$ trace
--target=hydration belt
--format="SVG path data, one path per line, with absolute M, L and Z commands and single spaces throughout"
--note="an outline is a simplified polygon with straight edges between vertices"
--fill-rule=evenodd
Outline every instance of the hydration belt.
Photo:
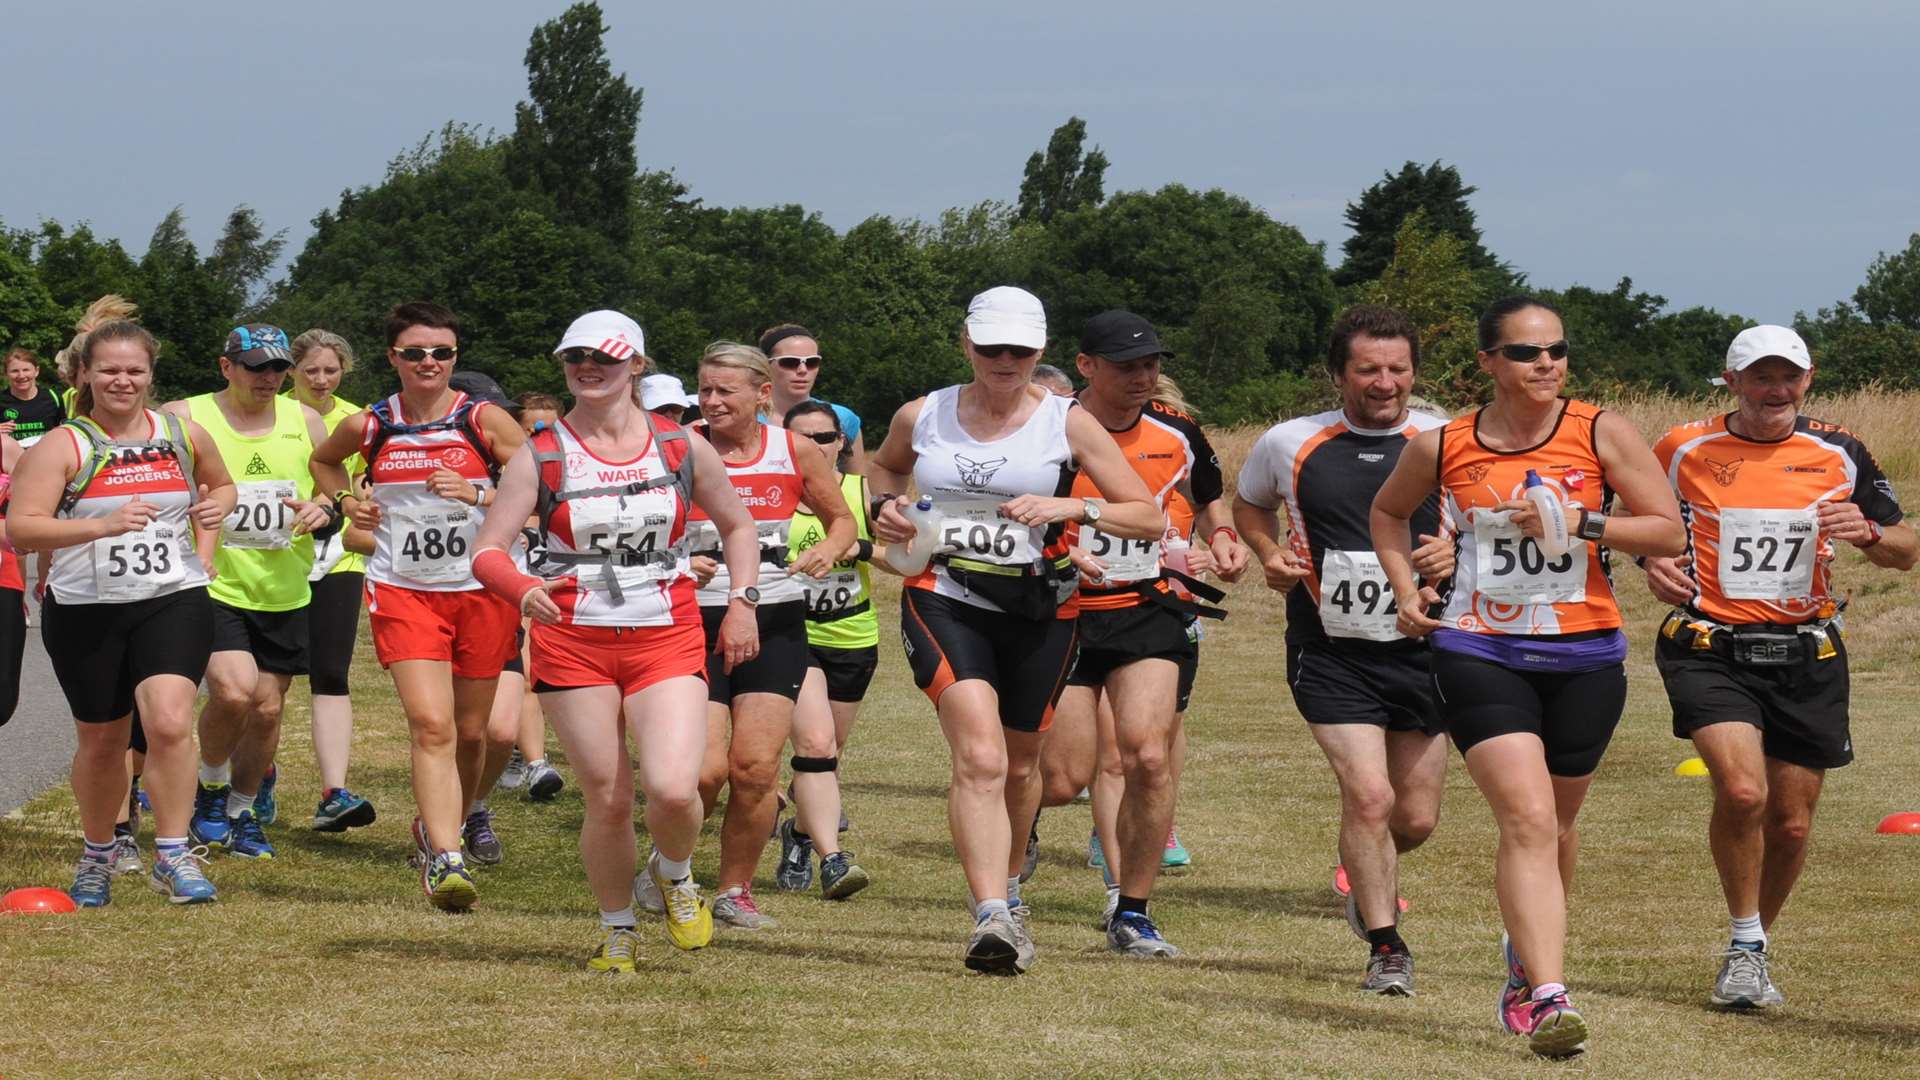
M 1842 630 L 1838 610 L 1831 616 L 1793 625 L 1773 624 L 1728 625 L 1715 622 L 1682 609 L 1675 609 L 1662 621 L 1660 636 L 1691 652 L 1711 652 L 1737 664 L 1759 667 L 1775 667 L 1799 664 L 1808 660 L 1823 661 L 1835 658 L 1839 653 L 1833 639 Z

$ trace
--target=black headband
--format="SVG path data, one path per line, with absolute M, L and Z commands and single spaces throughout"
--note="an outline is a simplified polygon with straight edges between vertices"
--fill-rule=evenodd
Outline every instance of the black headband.
M 797 325 L 788 325 L 770 330 L 760 337 L 759 346 L 762 352 L 767 353 L 780 342 L 793 337 L 803 337 L 814 338 L 813 334 L 805 328 Z

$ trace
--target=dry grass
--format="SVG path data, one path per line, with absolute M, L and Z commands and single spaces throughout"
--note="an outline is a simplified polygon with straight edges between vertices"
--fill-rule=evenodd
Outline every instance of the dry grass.
M 1041 873 L 1028 892 L 1038 911 L 1039 966 L 1018 981 L 970 977 L 958 963 L 967 921 L 944 822 L 945 750 L 891 642 L 848 764 L 849 842 L 877 884 L 846 906 L 761 889 L 778 931 L 723 934 L 711 950 L 685 956 L 650 934 L 640 976 L 609 981 L 583 972 L 595 924 L 573 846 L 581 805 L 571 790 L 556 806 L 498 803 L 509 862 L 483 875 L 480 913 L 455 919 L 428 910 L 404 864 L 407 810 L 402 725 L 380 672 L 367 661 L 354 674 L 366 693 L 355 775 L 383 809 L 378 825 L 343 838 L 321 838 L 291 825 L 316 795 L 302 701 L 289 714 L 280 859 L 268 865 L 218 861 L 219 905 L 177 911 L 125 880 L 111 909 L 60 919 L 0 919 L 0 955 L 11 992 L 0 998 L 0 1076 L 591 1076 L 720 1072 L 739 1075 L 1187 1076 L 1539 1075 L 1547 1069 L 1628 1077 L 1913 1075 L 1920 1070 L 1920 1026 L 1898 1005 L 1908 988 L 1896 961 L 1920 883 L 1912 840 L 1873 836 L 1872 825 L 1888 810 L 1920 808 L 1908 778 L 1920 744 L 1904 649 L 1920 609 L 1915 591 L 1846 554 L 1843 577 L 1868 592 L 1856 616 L 1855 765 L 1831 776 L 1806 877 L 1779 930 L 1776 971 L 1792 1008 L 1767 1018 L 1718 1015 L 1703 1007 L 1726 922 L 1705 842 L 1706 786 L 1670 775 L 1688 747 L 1671 738 L 1659 682 L 1646 659 L 1653 606 L 1638 583 L 1622 576 L 1635 639 L 1630 707 L 1588 805 L 1569 959 L 1573 984 L 1597 1034 L 1587 1060 L 1559 1066 L 1536 1062 L 1491 1022 L 1501 970 L 1490 878 L 1494 832 L 1484 804 L 1455 767 L 1435 839 L 1405 860 L 1406 932 L 1418 955 L 1420 997 L 1400 1002 L 1364 999 L 1352 989 L 1363 959 L 1327 886 L 1337 814 L 1333 783 L 1283 688 L 1278 600 L 1250 585 L 1233 591 L 1234 618 L 1210 633 L 1192 721 L 1192 754 L 1179 818 L 1197 870 L 1164 882 L 1155 909 L 1187 960 L 1148 966 L 1105 956 L 1091 923 L 1102 895 L 1084 866 L 1085 807 L 1048 811 Z M 70 798 L 55 791 L 0 825 L 0 884 L 64 883 L 78 843 Z M 1858 425 L 1886 459 L 1907 460 L 1896 406 L 1867 421 L 1832 407 L 1821 414 Z M 716 851 L 709 834 L 695 865 L 709 875 Z M 1221 438 L 1229 462 L 1247 435 Z

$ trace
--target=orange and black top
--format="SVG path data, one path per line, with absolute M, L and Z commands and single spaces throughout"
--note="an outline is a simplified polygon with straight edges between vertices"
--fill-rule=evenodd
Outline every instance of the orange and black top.
M 1098 586 L 1082 578 L 1079 603 L 1083 612 L 1130 608 L 1146 601 L 1141 587 L 1167 592 L 1171 586 L 1161 575 L 1160 562 L 1163 540 L 1187 536 L 1192 527 L 1195 506 L 1203 507 L 1223 496 L 1223 482 L 1217 457 L 1198 423 L 1185 413 L 1156 401 L 1149 401 L 1131 426 L 1110 432 L 1133 470 L 1143 479 L 1161 510 L 1169 510 L 1176 501 L 1186 507 L 1183 521 L 1176 524 L 1170 511 L 1168 528 L 1160 541 L 1118 539 L 1076 524 L 1069 526 L 1069 541 L 1109 567 L 1105 581 Z M 1077 498 L 1098 498 L 1102 492 L 1083 471 L 1077 474 L 1070 495 Z
M 1688 576 L 1695 582 L 1694 613 L 1728 625 L 1797 624 L 1832 615 L 1838 609 L 1831 584 L 1832 541 L 1818 532 L 1817 510 L 1819 503 L 1852 501 L 1867 518 L 1885 526 L 1899 523 L 1904 518 L 1891 485 L 1861 440 L 1840 426 L 1800 415 L 1790 435 L 1775 441 L 1754 440 L 1732 432 L 1725 415 L 1673 427 L 1653 448 L 1676 494 L 1687 531 Z
M 1605 514 L 1613 501 L 1597 451 L 1596 426 L 1602 409 L 1582 401 L 1563 399 L 1560 415 L 1547 438 L 1535 446 L 1506 452 L 1488 447 L 1478 435 L 1482 409 L 1448 423 L 1442 431 L 1437 473 L 1443 515 L 1457 537 L 1454 586 L 1441 620 L 1447 628 L 1478 634 L 1547 636 L 1585 633 L 1620 628 L 1621 617 L 1612 592 L 1607 548 L 1575 538 L 1569 551 L 1552 559 L 1508 521 L 1508 513 L 1491 510 L 1497 503 L 1523 498 L 1527 471 L 1533 470 L 1565 503 L 1571 522 L 1579 506 Z

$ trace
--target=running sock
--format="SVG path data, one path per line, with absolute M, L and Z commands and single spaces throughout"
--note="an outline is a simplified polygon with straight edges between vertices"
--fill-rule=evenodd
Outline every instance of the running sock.
M 1010 906 L 1008 901 L 1004 899 L 989 899 L 978 902 L 975 912 L 976 924 L 983 922 L 995 913 L 1004 914 L 1010 914 Z
M 1733 947 L 1764 951 L 1769 943 L 1759 915 L 1755 914 L 1735 917 L 1731 919 L 1731 942 Z
M 1546 1000 L 1558 994 L 1565 994 L 1567 990 L 1563 983 L 1543 983 L 1534 987 L 1530 999 L 1536 1002 Z
M 1121 894 L 1118 899 L 1116 914 L 1132 913 L 1146 915 L 1149 902 L 1147 898 L 1137 898 Z
M 686 860 L 671 860 L 656 850 L 657 864 L 663 877 L 670 882 L 678 882 L 691 876 L 691 854 Z
M 175 838 L 156 837 L 154 841 L 156 856 L 160 858 L 169 860 L 184 856 L 188 853 L 188 838 L 183 836 Z
M 1367 935 L 1370 951 L 1374 952 L 1385 951 L 1411 953 L 1397 930 L 1397 926 L 1389 926 L 1383 928 L 1367 930 Z
M 210 765 L 202 761 L 198 769 L 199 784 L 206 787 L 225 785 L 231 784 L 231 761 L 217 766 Z
M 632 930 L 636 924 L 635 913 L 631 904 L 617 911 L 608 911 L 604 910 L 600 912 L 601 926 L 606 929 L 622 928 Z
M 229 792 L 227 804 L 227 815 L 230 820 L 237 820 L 243 812 L 252 812 L 257 795 L 245 795 L 236 790 Z
M 1008 877 L 1006 900 L 1009 906 L 1016 906 L 1021 903 L 1020 894 L 1020 882 L 1018 876 Z
M 486 808 L 482 800 L 475 800 L 470 805 L 468 812 L 468 816 L 478 813 L 483 812 Z
M 115 842 L 111 840 L 103 844 L 97 844 L 83 838 L 83 861 L 90 861 L 105 864 L 112 862 Z

